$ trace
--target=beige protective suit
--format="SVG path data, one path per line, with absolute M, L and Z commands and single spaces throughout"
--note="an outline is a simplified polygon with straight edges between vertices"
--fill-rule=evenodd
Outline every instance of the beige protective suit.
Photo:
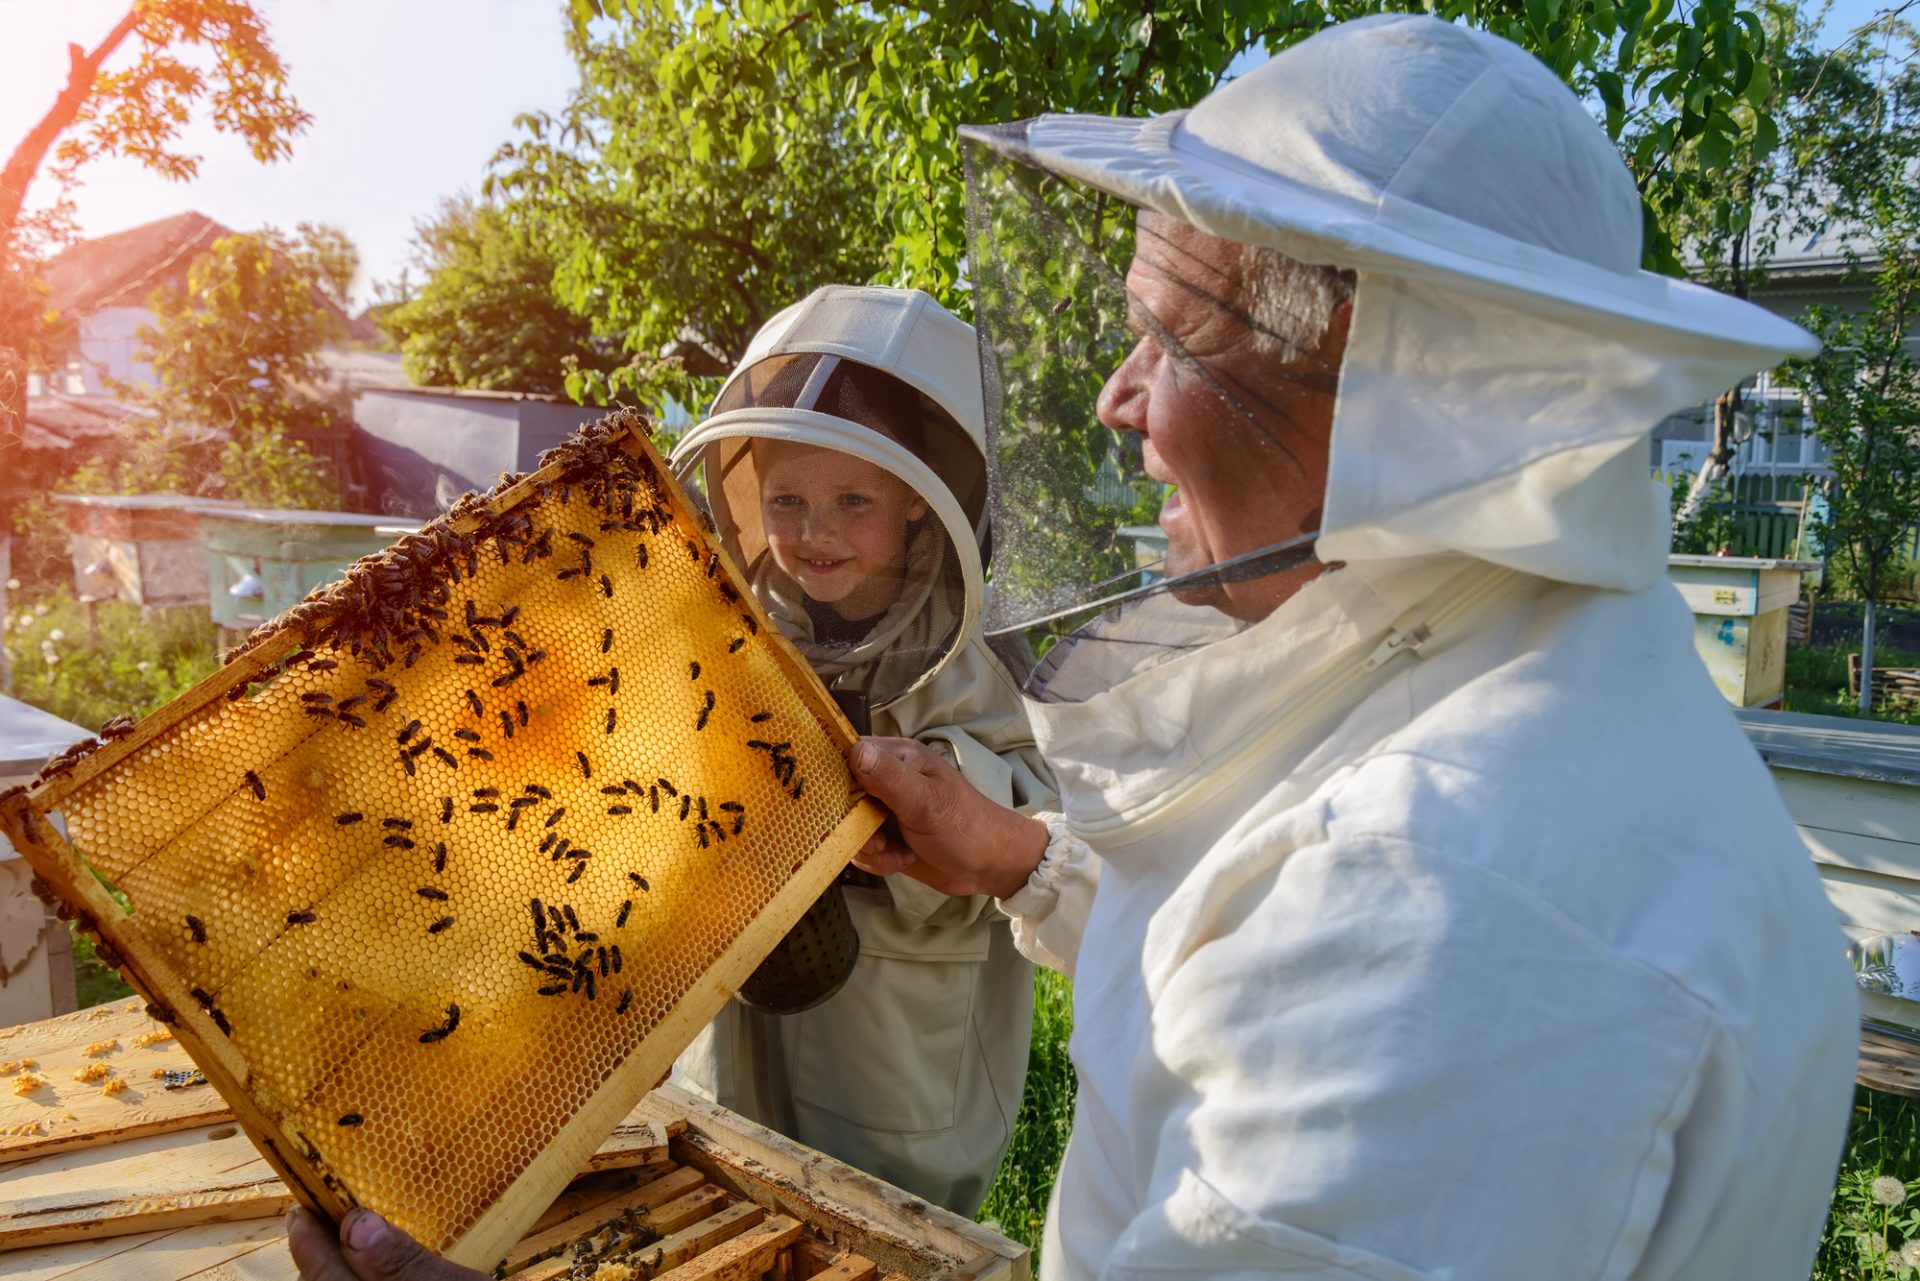
M 783 313 L 764 329 L 707 419 L 673 453 L 676 469 L 701 481 L 719 528 L 778 625 L 833 689 L 866 696 L 874 734 L 916 738 L 942 748 L 976 787 L 1005 805 L 1033 810 L 1055 799 L 1012 677 L 979 637 L 984 480 L 978 365 L 971 329 L 916 291 L 828 288 Z M 847 985 L 817 1007 L 781 1017 L 732 1003 L 680 1058 L 674 1079 L 742 1114 L 945 1207 L 970 1216 L 978 1207 L 1005 1152 L 1021 1100 L 1031 1022 L 1033 970 L 1014 948 L 1007 920 L 988 897 L 948 898 L 905 875 L 878 879 L 854 872 L 840 886 L 860 939 L 860 956 Z M 933 509 L 911 534 L 902 594 L 863 638 L 849 645 L 818 641 L 803 593 L 767 553 L 750 441 L 789 440 L 835 448 L 876 462 L 908 481 Z M 927 431 L 916 452 L 861 423 L 793 405 L 805 379 L 782 362 L 831 354 L 897 376 L 920 394 Z M 756 382 L 755 367 L 777 375 Z

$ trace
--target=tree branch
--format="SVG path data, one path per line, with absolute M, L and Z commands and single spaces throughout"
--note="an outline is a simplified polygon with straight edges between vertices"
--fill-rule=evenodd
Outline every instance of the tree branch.
M 26 191 L 57 137 L 74 122 L 91 94 L 100 66 L 138 25 L 140 4 L 135 3 L 94 50 L 86 53 L 79 45 L 69 45 L 71 60 L 68 81 L 51 109 L 17 146 L 0 175 L 0 247 L 9 247 L 25 201 Z

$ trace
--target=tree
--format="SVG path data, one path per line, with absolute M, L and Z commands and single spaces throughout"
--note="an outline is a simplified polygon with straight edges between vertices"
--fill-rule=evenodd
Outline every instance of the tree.
M 595 343 L 592 324 L 558 297 L 554 284 L 556 264 L 552 253 L 519 225 L 511 211 L 466 197 L 445 200 L 436 218 L 416 228 L 417 253 L 428 276 L 424 286 L 380 317 L 379 324 L 398 342 L 407 376 L 418 384 L 559 394 L 570 366 L 602 372 L 612 363 Z
M 572 310 L 587 315 L 630 361 L 606 377 L 584 366 L 567 379 L 571 395 L 596 399 L 625 389 L 650 399 L 665 391 L 694 404 L 705 390 L 687 376 L 723 372 L 741 355 L 749 338 L 774 312 L 822 284 L 869 281 L 882 267 L 886 233 L 869 211 L 875 177 L 870 148 L 856 137 L 850 94 L 874 22 L 860 9 L 823 3 L 792 6 L 688 7 L 639 0 L 591 27 L 594 8 L 576 5 L 569 39 L 582 79 L 563 113 L 522 117 L 522 137 L 501 148 L 488 188 L 510 199 L 556 260 L 555 289 Z
M 1874 110 L 1837 115 L 1806 140 L 1807 153 L 1822 162 L 1831 181 L 1822 208 L 1860 230 L 1861 244 L 1849 247 L 1858 273 L 1871 276 L 1872 296 L 1866 311 L 1852 316 L 1821 306 L 1802 319 L 1825 344 L 1817 358 L 1788 363 L 1783 379 L 1806 392 L 1813 432 L 1826 448 L 1834 482 L 1816 532 L 1843 564 L 1864 601 L 1860 691 L 1860 714 L 1870 714 L 1877 602 L 1888 585 L 1888 574 L 1920 518 L 1920 375 L 1908 335 L 1920 313 L 1920 143 L 1920 70 L 1912 60 L 1917 46 L 1913 31 L 1889 19 L 1886 40 L 1878 53 L 1861 56 L 1875 100 Z
M 316 229 L 295 239 L 271 231 L 223 237 L 192 265 L 185 289 L 157 290 L 148 302 L 156 319 L 137 333 L 156 380 L 154 386 L 124 386 L 120 390 L 148 408 L 161 427 L 176 434 L 211 428 L 224 433 L 217 487 L 227 495 L 257 505 L 324 508 L 335 505 L 336 494 L 322 466 L 296 437 L 332 431 L 346 412 L 343 397 L 331 388 L 319 351 L 338 334 L 338 314 L 324 303 L 329 262 L 336 268 L 352 248 L 336 230 Z
M 0 471 L 19 437 L 24 409 L 24 374 L 33 340 L 32 265 L 47 247 L 71 236 L 73 225 L 72 193 L 78 170 L 91 159 L 123 154 L 166 176 L 184 181 L 197 173 L 198 159 L 173 147 L 180 131 L 202 100 L 217 128 L 243 137 L 255 158 L 265 163 L 288 155 L 291 139 L 310 119 L 285 92 L 284 70 L 251 0 L 134 0 L 116 24 L 92 49 L 70 43 L 68 80 L 51 107 L 15 147 L 0 174 L 0 360 Z M 51 158 L 55 195 L 37 212 L 26 211 L 27 191 Z M 187 60 L 188 51 L 202 51 L 211 64 L 206 70 Z M 123 47 L 137 50 L 130 62 L 115 62 Z

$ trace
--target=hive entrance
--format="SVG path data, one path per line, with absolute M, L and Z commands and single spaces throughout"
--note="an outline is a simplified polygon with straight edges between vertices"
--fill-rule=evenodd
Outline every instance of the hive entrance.
M 489 1266 L 828 882 L 878 820 L 870 804 L 856 804 L 840 754 L 848 733 L 821 689 L 738 584 L 630 414 L 595 426 L 489 501 L 470 500 L 283 618 L 211 679 L 96 754 L 68 761 L 0 816 L 42 876 L 95 926 L 302 1197 L 332 1215 L 364 1202 L 460 1260 Z M 79 860 L 128 897 L 132 915 L 120 914 Z M 70 848 L 40 819 L 55 810 L 65 819 Z

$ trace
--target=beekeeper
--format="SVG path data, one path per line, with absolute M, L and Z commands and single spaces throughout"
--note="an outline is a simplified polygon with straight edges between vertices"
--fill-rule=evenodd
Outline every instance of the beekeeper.
M 1519 47 L 1427 16 L 1385 15 L 1330 28 L 1215 92 L 1193 109 L 1146 121 L 1057 116 L 968 133 L 973 272 L 997 426 L 995 612 L 988 629 L 1059 627 L 1028 685 L 1036 734 L 1062 789 L 1061 813 L 1034 819 L 996 812 L 914 744 L 868 741 L 853 753 L 858 780 L 896 811 L 905 847 L 869 848 L 866 866 L 915 871 L 950 892 L 998 895 L 1027 954 L 1074 976 L 1078 1104 L 1047 1227 L 1042 1273 L 1058 1278 L 1282 1274 L 1303 1278 L 1805 1278 L 1821 1232 L 1850 1100 L 1858 1016 L 1836 920 L 1770 780 L 1691 649 L 1689 612 L 1664 579 L 1667 511 L 1647 466 L 1650 425 L 1813 343 L 1802 331 L 1742 302 L 1641 271 L 1641 209 L 1632 177 L 1577 98 Z M 1105 366 L 1097 426 L 1137 443 L 1146 479 L 1175 487 L 1159 513 L 1163 590 L 1103 582 L 1060 531 L 1110 530 L 1141 549 L 1156 535 L 1125 523 L 1126 452 L 1101 460 L 1102 484 L 1068 484 L 1076 372 Z M 1084 562 L 1085 581 L 1027 585 Z M 1072 627 L 1075 601 L 1108 611 Z
M 1650 424 L 1812 344 L 1802 331 L 1742 302 L 1639 271 L 1641 214 L 1633 179 L 1575 96 L 1518 47 L 1426 16 L 1382 15 L 1331 27 L 1183 111 L 1146 121 L 1057 116 L 967 134 L 971 277 L 995 422 L 992 634 L 1057 634 L 1026 679 L 1035 732 L 1061 788 L 1060 812 L 1030 818 L 993 803 L 922 744 L 872 738 L 850 756 L 859 782 L 894 808 L 896 833 L 862 853 L 868 868 L 1002 901 L 1023 951 L 1074 976 L 1077 1111 L 1049 1217 L 1041 1272 L 1053 1278 L 1286 1274 L 1298 1278 L 1804 1278 L 1825 1216 L 1850 1095 L 1858 1016 L 1835 919 L 1767 776 L 1691 650 L 1689 613 L 1663 580 L 1666 512 L 1646 468 Z M 437 1276 L 415 1247 L 357 1214 L 343 1230 L 355 1275 Z M 327 1272 L 342 1256 L 304 1224 L 295 1247 Z
M 1055 802 L 1013 678 L 980 637 L 987 485 L 979 356 L 974 330 L 918 290 L 828 286 L 780 313 L 759 332 L 705 419 L 677 443 L 671 463 L 704 496 L 720 537 L 773 619 L 863 730 L 925 742 L 999 805 L 1034 808 Z M 843 987 L 812 1008 L 786 1014 L 733 1002 L 680 1059 L 675 1080 L 737 1112 L 968 1217 L 982 1201 L 1008 1143 L 1022 1094 L 1032 1016 L 1032 968 L 1013 946 L 1007 919 L 986 895 L 949 897 L 906 875 L 878 878 L 854 870 L 839 888 L 859 941 L 859 957 Z

